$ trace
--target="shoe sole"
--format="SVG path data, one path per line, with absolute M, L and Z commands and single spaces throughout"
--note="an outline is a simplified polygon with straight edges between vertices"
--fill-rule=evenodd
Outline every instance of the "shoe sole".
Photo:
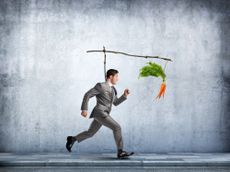
M 134 154 L 134 153 L 135 152 L 131 152 L 128 154 L 120 157 L 116 157 L 119 159 L 123 159 L 130 158 L 128 157 Z

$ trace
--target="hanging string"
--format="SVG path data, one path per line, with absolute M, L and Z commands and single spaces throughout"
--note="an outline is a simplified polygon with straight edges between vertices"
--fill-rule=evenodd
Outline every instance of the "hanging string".
M 164 73 L 165 71 L 165 69 L 168 61 L 166 61 L 164 68 Z

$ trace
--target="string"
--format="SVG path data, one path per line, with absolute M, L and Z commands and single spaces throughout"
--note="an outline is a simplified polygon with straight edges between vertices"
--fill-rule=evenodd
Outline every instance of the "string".
M 168 61 L 166 61 L 164 68 L 164 73 L 165 71 L 165 69 Z

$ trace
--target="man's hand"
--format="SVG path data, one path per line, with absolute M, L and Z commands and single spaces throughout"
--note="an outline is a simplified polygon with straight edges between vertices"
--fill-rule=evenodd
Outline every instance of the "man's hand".
M 86 110 L 82 110 L 81 115 L 84 117 L 86 117 L 88 112 Z
M 124 92 L 125 97 L 129 96 L 127 95 L 130 94 L 129 89 L 125 89 Z

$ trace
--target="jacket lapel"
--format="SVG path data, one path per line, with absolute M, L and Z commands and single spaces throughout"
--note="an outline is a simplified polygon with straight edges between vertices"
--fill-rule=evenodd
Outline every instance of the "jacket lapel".
M 107 86 L 107 90 L 108 90 L 110 94 L 111 100 L 112 101 L 114 97 L 114 91 L 112 87 L 106 82 L 105 82 Z

